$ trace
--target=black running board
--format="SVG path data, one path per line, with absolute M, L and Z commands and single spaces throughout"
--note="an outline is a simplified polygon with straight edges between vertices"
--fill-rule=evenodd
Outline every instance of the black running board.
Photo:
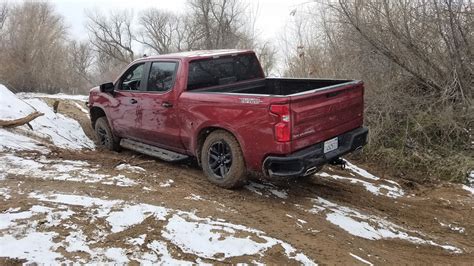
M 120 146 L 124 148 L 132 150 L 151 156 L 156 157 L 165 161 L 172 162 L 179 161 L 188 158 L 188 156 L 183 154 L 178 153 L 147 144 L 132 140 L 128 139 L 122 139 L 120 142 Z

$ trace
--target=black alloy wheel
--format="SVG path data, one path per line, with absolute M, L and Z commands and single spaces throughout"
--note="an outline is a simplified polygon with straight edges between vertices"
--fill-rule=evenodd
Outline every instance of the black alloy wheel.
M 224 178 L 229 171 L 232 165 L 232 153 L 230 148 L 228 144 L 223 140 L 219 140 L 211 145 L 208 152 L 209 167 L 212 172 L 216 177 L 221 179 Z

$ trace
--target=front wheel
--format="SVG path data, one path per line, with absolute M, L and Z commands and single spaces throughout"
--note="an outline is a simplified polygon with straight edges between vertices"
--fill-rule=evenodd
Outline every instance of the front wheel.
M 211 133 L 206 139 L 202 148 L 201 155 L 202 168 L 210 182 L 224 188 L 228 189 L 241 187 L 246 183 L 246 169 L 244 160 L 240 146 L 236 139 L 228 132 L 222 130 L 218 130 Z
M 95 131 L 98 145 L 106 148 L 113 151 L 119 151 L 120 147 L 119 142 L 112 133 L 112 131 L 109 126 L 106 117 L 100 117 L 96 120 L 95 125 Z

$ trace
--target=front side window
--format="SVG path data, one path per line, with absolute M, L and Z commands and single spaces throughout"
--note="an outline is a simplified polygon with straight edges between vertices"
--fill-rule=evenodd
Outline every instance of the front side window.
M 122 76 L 120 84 L 120 89 L 123 90 L 139 90 L 141 81 L 143 76 L 144 68 L 144 63 L 142 63 L 133 66 L 127 70 L 127 72 Z
M 162 92 L 170 90 L 173 86 L 175 78 L 175 74 L 177 67 L 177 62 L 153 62 L 151 66 L 148 80 L 147 91 L 157 91 Z

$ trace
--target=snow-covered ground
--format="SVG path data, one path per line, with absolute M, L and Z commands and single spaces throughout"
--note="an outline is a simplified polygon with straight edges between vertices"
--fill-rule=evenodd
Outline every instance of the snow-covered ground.
M 364 187 L 367 191 L 375 195 L 381 195 L 392 198 L 396 198 L 404 196 L 405 192 L 397 182 L 390 180 L 381 178 L 374 175 L 354 165 L 346 160 L 346 167 L 348 176 L 342 176 L 334 174 L 329 174 L 325 172 L 320 172 L 315 175 L 324 178 L 332 178 L 332 179 L 350 182 L 351 184 L 360 185 Z
M 52 264 L 69 261 L 62 259 L 64 254 L 79 252 L 87 254 L 88 259 L 79 257 L 73 262 L 88 263 L 96 263 L 111 262 L 124 263 L 134 260 L 144 263 L 185 264 L 199 263 L 201 259 L 210 259 L 220 261 L 233 257 L 248 256 L 263 258 L 265 252 L 277 246 L 283 250 L 285 255 L 289 259 L 305 265 L 315 265 L 312 260 L 284 241 L 270 237 L 263 232 L 245 226 L 208 218 L 201 218 L 192 213 L 176 210 L 161 206 L 66 194 L 44 194 L 37 192 L 31 192 L 28 197 L 39 202 L 27 210 L 10 209 L 0 214 L 0 232 L 8 232 L 0 235 L 0 257 L 8 257 L 25 259 L 29 262 Z M 150 219 L 164 222 L 163 228 L 150 227 L 147 234 L 140 234 L 124 239 L 107 248 L 97 247 L 99 243 L 104 243 L 109 236 L 131 229 L 146 222 L 151 223 Z M 190 261 L 172 257 L 168 248 L 170 243 L 180 248 L 183 252 L 196 255 L 199 259 Z M 76 223 L 84 218 L 78 215 L 85 212 L 89 213 L 89 221 L 98 225 L 95 230 L 86 230 L 87 224 Z M 62 236 L 59 231 L 73 229 L 67 237 Z M 37 220 L 46 221 L 38 225 Z
M 58 113 L 54 113 L 52 108 L 47 105 L 43 100 L 36 98 L 23 99 L 18 97 L 1 84 L 0 87 L 0 97 L 1 101 L 0 110 L 0 119 L 9 120 L 21 118 L 35 111 L 45 114 L 37 118 L 29 123 L 32 129 L 28 126 L 24 125 L 14 128 L 0 128 L 0 151 L 11 150 L 40 150 L 44 153 L 48 152 L 48 146 L 51 145 L 62 148 L 71 149 L 94 149 L 94 142 L 87 137 L 79 123 L 75 120 Z
M 89 99 L 87 95 L 72 95 L 60 93 L 56 94 L 33 93 L 18 93 L 17 95 L 21 98 L 27 99 L 30 98 L 48 98 L 53 99 L 72 100 L 85 102 Z
M 350 234 L 359 237 L 370 240 L 389 239 L 398 239 L 411 242 L 415 244 L 424 245 L 430 245 L 440 247 L 450 252 L 457 253 L 462 253 L 462 250 L 454 246 L 447 244 L 440 244 L 433 241 L 424 239 L 421 233 L 411 230 L 406 229 L 401 226 L 395 224 L 375 215 L 369 215 L 349 207 L 340 205 L 322 198 L 318 197 L 313 199 L 312 200 L 314 205 L 312 209 L 307 210 L 308 212 L 316 214 L 323 214 L 326 216 L 326 220 L 339 227 Z
M 12 120 L 22 118 L 34 112 L 35 110 L 34 108 L 25 102 L 19 101 L 17 96 L 5 87 L 4 85 L 0 84 L 0 120 Z
M 10 154 L 0 155 L 0 172 L 4 175 L 8 174 L 12 176 L 26 176 L 30 178 L 34 178 L 46 180 L 67 181 L 73 182 L 98 183 L 109 185 L 113 185 L 125 187 L 138 185 L 137 182 L 125 176 L 123 173 L 136 173 L 136 168 L 116 167 L 122 170 L 120 174 L 112 174 L 101 171 L 100 165 L 92 165 L 84 161 L 56 160 L 47 159 L 45 155 L 35 158 L 25 156 L 21 157 Z

